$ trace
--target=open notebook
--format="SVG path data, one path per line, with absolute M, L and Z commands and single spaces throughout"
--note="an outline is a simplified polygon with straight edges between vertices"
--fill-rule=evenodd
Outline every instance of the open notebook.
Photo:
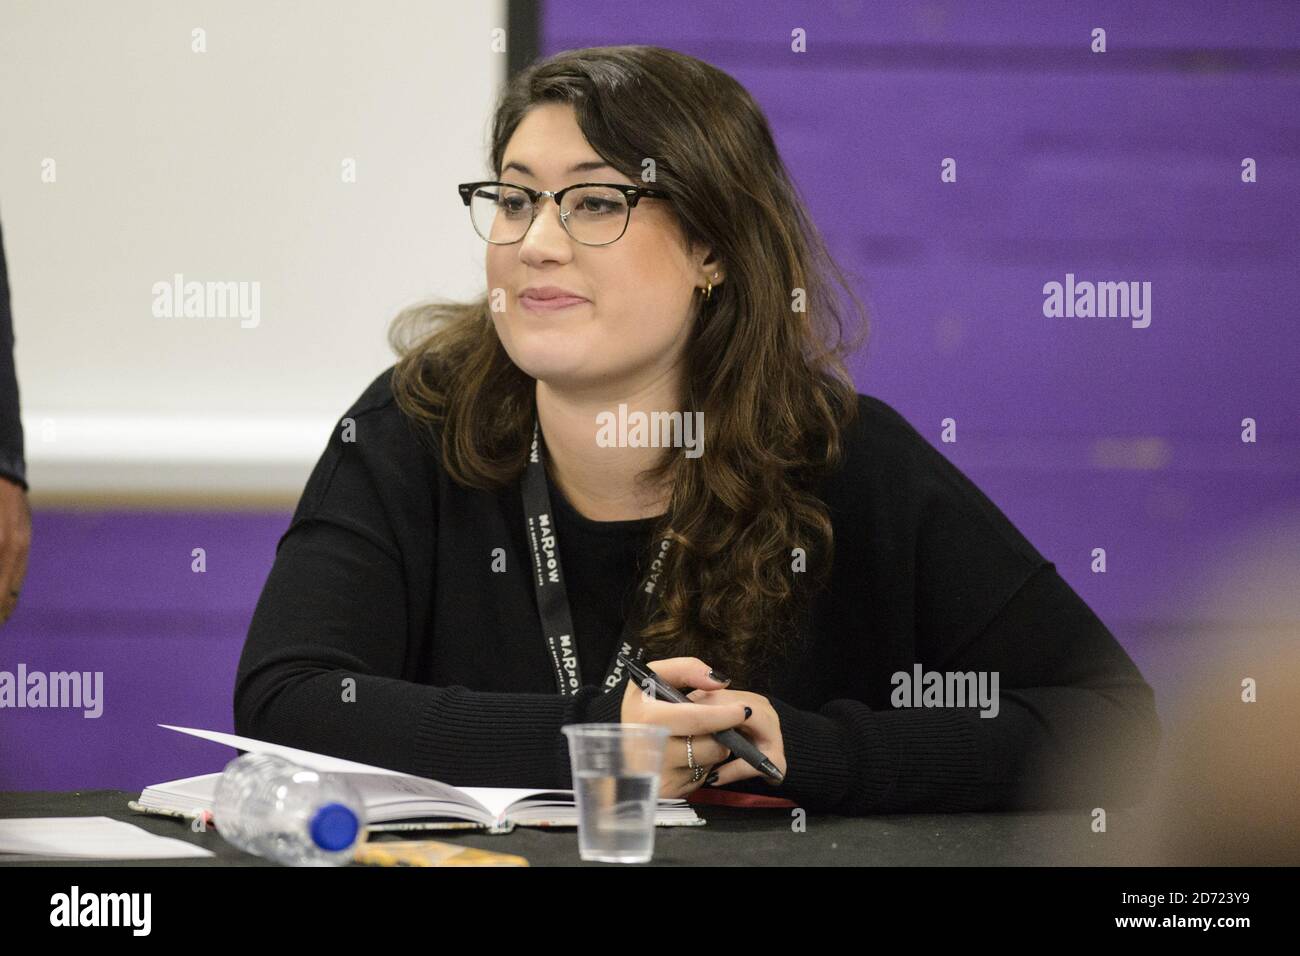
M 274 753 L 317 771 L 346 774 L 365 802 L 368 830 L 436 829 L 482 827 L 493 833 L 508 832 L 516 825 L 547 827 L 576 827 L 578 822 L 573 790 L 459 787 L 422 777 L 229 734 L 163 724 L 159 726 L 253 753 Z M 131 808 L 148 813 L 193 818 L 210 813 L 220 773 L 211 773 L 157 784 L 146 788 L 138 801 L 130 801 Z M 657 826 L 691 826 L 705 823 L 683 798 L 659 798 L 655 821 Z

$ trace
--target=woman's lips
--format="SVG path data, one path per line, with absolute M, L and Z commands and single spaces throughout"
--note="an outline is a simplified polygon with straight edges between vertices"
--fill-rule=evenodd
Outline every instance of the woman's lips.
M 554 312 L 577 305 L 585 304 L 589 301 L 584 298 L 573 296 L 567 296 L 543 299 L 525 295 L 519 297 L 519 302 L 524 308 L 534 312 Z

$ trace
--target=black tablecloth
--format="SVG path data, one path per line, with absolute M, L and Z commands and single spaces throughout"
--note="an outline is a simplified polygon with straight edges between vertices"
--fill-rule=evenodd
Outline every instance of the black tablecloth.
M 1129 865 L 1142 862 L 1131 857 L 1137 835 L 1143 830 L 1141 810 L 1110 811 L 1105 835 L 1092 832 L 1089 811 L 1013 813 L 897 815 L 853 817 L 808 813 L 799 832 L 789 809 L 757 809 L 698 805 L 695 812 L 708 822 L 702 827 L 657 827 L 653 862 L 644 865 L 676 866 L 691 865 L 767 866 L 778 865 L 1070 865 Z M 103 789 L 65 792 L 35 791 L 0 793 L 0 817 L 104 816 L 127 821 L 155 834 L 187 840 L 215 852 L 210 858 L 130 861 L 53 860 L 0 855 L 0 865 L 153 866 L 252 866 L 273 864 L 233 848 L 216 831 L 193 832 L 186 822 L 134 812 L 126 804 L 140 794 Z M 509 834 L 487 834 L 480 830 L 439 830 L 410 835 L 522 855 L 533 865 L 620 865 L 584 862 L 578 858 L 577 830 L 517 827 Z M 375 833 L 371 839 L 397 839 L 391 833 Z

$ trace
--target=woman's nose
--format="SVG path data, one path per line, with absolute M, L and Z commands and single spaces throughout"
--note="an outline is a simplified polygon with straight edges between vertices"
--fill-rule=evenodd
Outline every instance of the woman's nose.
M 530 254 L 564 252 L 571 240 L 560 218 L 560 211 L 552 196 L 544 196 L 539 201 L 535 216 L 521 244 L 521 255 Z

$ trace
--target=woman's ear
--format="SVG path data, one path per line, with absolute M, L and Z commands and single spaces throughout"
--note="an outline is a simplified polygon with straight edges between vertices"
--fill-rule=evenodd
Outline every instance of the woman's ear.
M 706 281 L 712 282 L 715 286 L 721 283 L 726 277 L 726 273 L 721 262 L 714 257 L 710 250 L 702 262 L 700 267 Z
M 715 256 L 711 248 L 695 241 L 690 248 L 690 260 L 699 264 L 697 268 L 700 281 L 711 282 L 716 286 L 726 278 L 726 272 L 722 264 Z M 718 273 L 715 279 L 714 273 Z

